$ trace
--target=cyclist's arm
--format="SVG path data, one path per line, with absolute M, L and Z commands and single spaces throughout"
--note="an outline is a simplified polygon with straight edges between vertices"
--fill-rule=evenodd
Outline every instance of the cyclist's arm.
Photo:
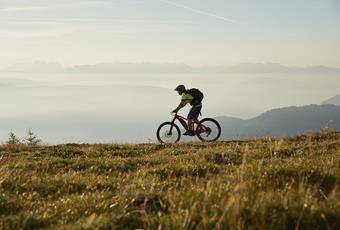
M 183 100 L 181 102 L 175 110 L 172 111 L 175 113 L 176 113 L 188 103 L 187 101 Z

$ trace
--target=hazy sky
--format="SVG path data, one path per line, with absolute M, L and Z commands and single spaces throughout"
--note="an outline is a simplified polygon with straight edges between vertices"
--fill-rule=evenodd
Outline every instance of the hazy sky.
M 43 139 L 51 143 L 74 141 L 146 140 L 155 138 L 155 130 L 162 121 L 170 119 L 170 113 L 179 102 L 180 98 L 172 89 L 179 84 L 201 89 L 205 94 L 203 115 L 212 117 L 223 115 L 244 118 L 251 118 L 273 108 L 295 105 L 317 104 L 340 93 L 339 71 L 316 71 L 323 68 L 309 68 L 310 71 L 286 71 L 266 74 L 253 71 L 244 73 L 212 72 L 200 70 L 222 70 L 226 66 L 240 63 L 278 63 L 289 67 L 322 65 L 340 68 L 340 0 L 140 0 L 0 0 L 0 102 L 1 106 L 0 121 L 0 144 L 11 130 L 22 136 L 28 128 L 32 128 Z M 76 73 L 57 71 L 48 73 L 20 71 L 25 66 L 33 70 L 39 67 L 58 70 L 61 66 L 45 62 L 61 63 L 64 67 L 87 64 L 125 62 L 130 63 L 182 63 L 187 65 L 161 65 L 174 67 L 193 66 L 197 71 L 192 73 L 182 72 L 162 72 L 150 73 L 138 71 L 128 74 L 115 71 L 103 73 L 91 67 L 95 71 Z M 138 68 L 149 65 L 127 65 L 126 69 Z M 1 70 L 12 65 L 16 73 Z M 274 64 L 269 64 L 266 68 L 283 68 Z M 16 63 L 36 63 L 31 66 L 21 65 Z M 186 116 L 187 106 L 182 113 Z
M 340 67 L 340 0 L 334 0 L 231 0 L 120 0 L 0 0 L 0 68 L 17 63 L 38 60 L 59 62 L 64 65 L 85 64 L 103 62 L 136 62 L 181 63 L 200 66 L 234 64 L 242 62 L 275 62 L 292 66 L 321 65 Z

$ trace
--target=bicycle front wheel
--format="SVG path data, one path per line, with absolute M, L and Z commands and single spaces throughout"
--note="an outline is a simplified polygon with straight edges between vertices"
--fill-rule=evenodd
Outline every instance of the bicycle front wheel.
M 201 141 L 210 142 L 218 140 L 221 134 L 221 128 L 219 123 L 215 120 L 211 118 L 206 118 L 201 120 L 199 125 L 198 125 L 196 130 L 197 134 L 197 136 Z
M 164 122 L 158 127 L 157 132 L 157 139 L 162 143 L 175 143 L 179 141 L 181 135 L 179 127 L 171 122 Z

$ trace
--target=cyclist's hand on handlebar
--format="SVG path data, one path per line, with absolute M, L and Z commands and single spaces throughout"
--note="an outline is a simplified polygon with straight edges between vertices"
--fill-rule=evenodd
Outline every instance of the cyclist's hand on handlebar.
M 178 111 L 176 110 L 174 110 L 170 113 L 173 114 L 177 114 Z

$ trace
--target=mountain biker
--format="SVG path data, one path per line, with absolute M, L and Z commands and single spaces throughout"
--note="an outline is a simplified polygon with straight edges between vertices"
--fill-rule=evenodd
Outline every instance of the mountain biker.
M 175 89 L 181 97 L 181 101 L 177 108 L 172 111 L 172 113 L 176 113 L 188 103 L 192 106 L 189 113 L 187 117 L 188 119 L 188 130 L 182 135 L 187 135 L 192 136 L 196 135 L 195 130 L 194 132 L 193 121 L 194 119 L 197 120 L 202 108 L 203 93 L 197 89 L 194 88 L 187 90 L 185 86 L 183 85 L 178 85 Z

